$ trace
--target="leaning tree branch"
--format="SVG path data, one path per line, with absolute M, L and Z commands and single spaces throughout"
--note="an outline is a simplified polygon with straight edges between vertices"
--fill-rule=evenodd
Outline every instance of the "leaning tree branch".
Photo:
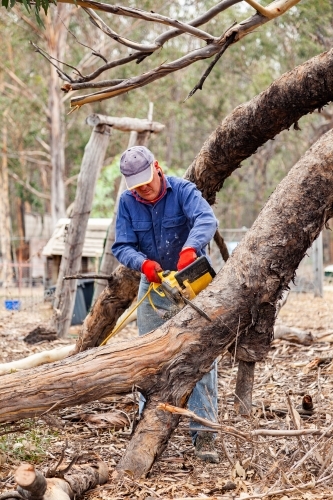
M 103 91 L 78 97 L 71 99 L 71 107 L 77 108 L 88 103 L 108 99 L 146 85 L 171 73 L 184 68 L 192 64 L 198 60 L 209 58 L 216 54 L 220 54 L 219 59 L 227 47 L 237 42 L 258 27 L 281 15 L 301 0 L 277 0 L 264 9 L 266 14 L 265 15 L 259 12 L 242 22 L 228 29 L 222 37 L 216 38 L 189 25 L 158 15 L 135 9 L 129 9 L 117 6 L 111 6 L 91 0 L 77 0 L 77 3 L 85 8 L 90 8 L 94 10 L 100 10 L 120 15 L 125 15 L 142 19 L 149 21 L 155 21 L 174 26 L 183 31 L 199 37 L 205 40 L 208 46 L 198 49 L 170 63 L 161 65 L 146 73 L 126 80 L 118 85 L 112 86 Z M 135 54 L 131 56 L 136 59 L 141 60 L 146 53 L 141 50 Z M 155 50 L 161 46 L 161 40 L 155 40 Z M 59 0 L 66 3 L 74 3 L 76 0 Z M 153 49 L 153 46 L 146 46 L 148 54 L 152 53 L 147 48 Z M 99 23 L 100 28 L 107 29 L 103 21 L 103 26 Z M 67 91 L 72 89 L 66 87 Z M 127 39 L 122 39 L 123 42 Z
M 240 105 L 229 114 L 206 140 L 198 155 L 187 170 L 184 177 L 190 181 L 194 182 L 205 198 L 212 206 L 215 202 L 216 194 L 222 187 L 224 182 L 235 170 L 241 166 L 241 162 L 256 152 L 258 148 L 273 138 L 283 130 L 288 129 L 303 116 L 321 108 L 333 100 L 333 48 L 309 60 L 286 73 L 276 80 L 265 90 L 246 103 Z M 207 174 L 214 170 L 214 179 Z M 308 85 L 311 77 L 311 86 Z M 289 103 L 297 103 L 296 106 Z

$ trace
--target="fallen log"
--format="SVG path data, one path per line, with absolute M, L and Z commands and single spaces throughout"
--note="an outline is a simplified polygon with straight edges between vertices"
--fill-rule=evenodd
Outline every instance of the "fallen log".
M 277 319 L 276 323 L 274 327 L 274 339 L 281 339 L 300 344 L 307 346 L 311 345 L 314 341 L 313 335 L 310 331 L 304 330 L 298 328 L 286 326 L 281 320 Z
M 147 398 L 147 405 L 126 452 L 117 467 L 118 472 L 128 470 L 134 478 L 147 474 L 155 460 L 165 448 L 170 435 L 177 425 L 179 416 L 166 414 L 156 409 L 158 402 L 166 402 L 181 407 L 185 406 L 196 382 L 209 370 L 214 359 L 237 341 L 238 356 L 248 363 L 264 358 L 270 345 L 275 317 L 275 306 L 290 282 L 302 258 L 327 221 L 333 214 L 333 131 L 329 131 L 299 161 L 275 190 L 253 225 L 211 284 L 195 298 L 195 303 L 212 318 L 210 323 L 188 306 L 157 330 L 140 338 L 88 350 L 54 364 L 3 376 L 0 392 L 0 422 L 8 422 L 40 414 L 44 412 L 97 399 L 107 395 L 130 393 L 136 386 Z
M 82 496 L 85 492 L 94 487 L 106 483 L 108 479 L 108 466 L 103 462 L 99 460 L 94 463 L 89 463 L 78 465 L 73 465 L 68 472 L 58 477 L 45 478 L 42 473 L 36 470 L 34 465 L 25 463 L 20 465 L 15 471 L 14 478 L 18 486 L 17 491 L 21 498 L 29 500 L 71 500 Z

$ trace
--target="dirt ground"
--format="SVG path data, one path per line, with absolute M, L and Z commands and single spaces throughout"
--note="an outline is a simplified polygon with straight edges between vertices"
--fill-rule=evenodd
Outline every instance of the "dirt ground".
M 332 393 L 333 353 L 333 287 L 326 286 L 323 298 L 315 298 L 313 294 L 291 293 L 279 316 L 286 325 L 311 331 L 315 341 L 308 347 L 284 340 L 275 340 L 266 361 L 257 364 L 253 397 L 253 411 L 250 420 L 235 415 L 233 404 L 237 367 L 229 355 L 219 361 L 219 420 L 222 428 L 215 443 L 220 455 L 220 464 L 206 464 L 196 459 L 188 430 L 188 422 L 184 417 L 170 440 L 167 449 L 154 466 L 148 477 L 139 481 L 126 477 L 121 485 L 109 482 L 86 493 L 83 500 L 136 498 L 141 499 L 252 499 L 267 498 L 283 500 L 294 499 L 333 499 L 333 477 L 332 463 L 333 451 L 333 410 Z M 15 489 L 13 473 L 20 462 L 32 463 L 43 472 L 56 465 L 63 450 L 65 457 L 61 469 L 78 453 L 98 454 L 108 465 L 111 473 L 129 441 L 136 409 L 132 393 L 122 397 L 111 397 L 84 405 L 54 412 L 50 415 L 17 423 L 0 426 L 0 495 Z M 41 302 L 33 307 L 26 307 L 19 311 L 0 311 L 0 363 L 15 360 L 33 353 L 74 342 L 79 327 L 72 327 L 69 338 L 62 341 L 45 342 L 31 346 L 23 341 L 24 336 L 40 323 L 45 322 L 50 312 L 49 304 Z M 306 415 L 302 409 L 302 399 L 306 394 L 312 397 L 315 412 Z M 286 431 L 296 429 L 319 430 L 316 435 L 286 436 Z M 132 324 L 115 338 L 115 342 L 136 335 L 136 326 Z M 226 432 L 226 426 L 235 428 L 232 434 Z M 257 435 L 264 431 L 269 435 Z

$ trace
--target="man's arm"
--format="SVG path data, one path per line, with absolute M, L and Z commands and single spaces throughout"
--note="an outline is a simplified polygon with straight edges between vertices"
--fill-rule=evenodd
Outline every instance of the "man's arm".
M 116 240 L 111 249 L 113 254 L 118 260 L 119 262 L 127 267 L 141 272 L 143 262 L 147 259 L 147 256 L 138 250 L 138 242 L 137 237 L 132 227 L 132 223 L 130 217 L 123 200 L 121 198 L 118 210 L 116 222 Z
M 190 222 L 191 229 L 183 248 L 192 248 L 197 252 L 201 250 L 210 242 L 214 235 L 218 226 L 218 222 L 211 207 L 206 200 L 202 197 L 201 193 L 193 183 L 186 183 L 183 188 L 181 193 L 182 199 L 182 207 L 184 213 Z

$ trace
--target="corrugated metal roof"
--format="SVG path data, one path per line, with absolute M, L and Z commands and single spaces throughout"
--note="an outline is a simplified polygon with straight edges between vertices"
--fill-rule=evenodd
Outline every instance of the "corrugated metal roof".
M 85 257 L 100 257 L 103 253 L 104 241 L 106 237 L 107 231 L 112 219 L 93 218 L 89 219 L 83 247 L 82 256 Z M 46 256 L 63 255 L 68 226 L 70 222 L 70 218 L 63 218 L 58 220 L 56 227 L 50 239 L 43 249 L 42 254 Z

